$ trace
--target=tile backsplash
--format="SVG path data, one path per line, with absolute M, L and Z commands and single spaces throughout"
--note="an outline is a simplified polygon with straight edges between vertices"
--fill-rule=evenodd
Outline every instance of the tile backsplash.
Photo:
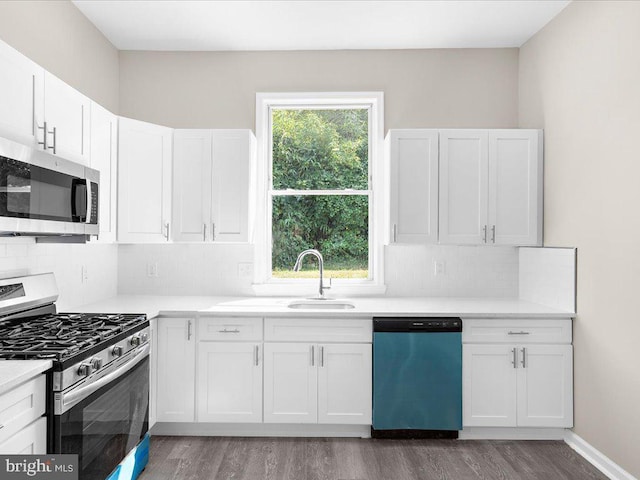
M 67 311 L 77 306 L 102 300 L 117 295 L 117 265 L 118 245 L 93 243 L 87 244 L 37 244 L 33 238 L 25 237 L 21 238 L 0 238 L 0 277 L 5 278 L 23 275 L 54 272 L 59 290 L 59 298 L 57 302 L 58 311 Z
M 385 279 L 388 296 L 470 297 L 495 297 L 506 298 L 518 296 L 518 249 L 514 247 L 415 245 L 390 245 L 385 248 Z
M 576 312 L 576 270 L 577 250 L 573 248 L 519 248 L 519 298 L 525 300 L 572 312 Z

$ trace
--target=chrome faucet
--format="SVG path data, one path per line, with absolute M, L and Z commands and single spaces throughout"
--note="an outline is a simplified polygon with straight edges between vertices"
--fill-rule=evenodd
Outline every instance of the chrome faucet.
M 318 299 L 325 299 L 324 290 L 330 289 L 332 287 L 325 287 L 323 284 L 323 275 L 324 267 L 322 254 L 318 250 L 314 249 L 307 249 L 299 254 L 292 270 L 297 272 L 301 270 L 302 262 L 303 258 L 308 255 L 313 255 L 318 259 L 319 269 L 319 292 Z

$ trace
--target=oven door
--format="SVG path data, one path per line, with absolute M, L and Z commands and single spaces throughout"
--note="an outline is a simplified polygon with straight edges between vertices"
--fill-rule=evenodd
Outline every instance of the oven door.
M 79 479 L 84 480 L 105 479 L 133 448 L 138 444 L 148 431 L 149 403 L 149 345 L 145 344 L 122 358 L 118 365 L 105 367 L 99 379 L 56 394 L 54 409 L 54 453 L 71 454 L 79 454 Z

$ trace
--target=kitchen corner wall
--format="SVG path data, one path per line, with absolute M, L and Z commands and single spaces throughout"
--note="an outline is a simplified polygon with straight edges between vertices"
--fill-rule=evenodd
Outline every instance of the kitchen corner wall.
M 640 460 L 637 435 L 640 430 L 640 388 L 638 354 L 640 339 L 640 306 L 638 289 L 640 285 L 640 189 L 638 183 L 640 172 L 638 133 L 640 129 L 640 2 L 614 1 L 571 2 L 553 21 L 521 47 L 519 93 L 520 127 L 545 129 L 545 246 L 576 246 L 578 250 L 577 291 L 577 317 L 574 323 L 574 365 L 575 433 L 636 477 L 640 477 Z
M 69 311 L 80 305 L 96 302 L 117 295 L 117 265 L 118 247 L 114 244 L 36 244 L 33 238 L 0 238 L 0 277 L 3 278 L 33 274 L 53 272 L 59 288 L 58 311 Z M 85 274 L 83 277 L 83 266 Z
M 23 0 L 19 1 L 0 1 L 0 38 L 17 50 L 91 99 L 113 112 L 118 114 L 119 88 L 119 64 L 118 51 L 102 34 L 75 6 L 71 1 L 42 1 Z

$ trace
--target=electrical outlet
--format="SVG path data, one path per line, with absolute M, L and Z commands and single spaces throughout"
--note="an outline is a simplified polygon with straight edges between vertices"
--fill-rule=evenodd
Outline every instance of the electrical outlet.
M 434 275 L 437 276 L 445 275 L 446 273 L 446 263 L 443 261 L 434 260 Z
M 149 262 L 151 263 L 147 263 L 147 276 L 150 277 L 158 277 L 158 266 L 157 262 Z
M 82 265 L 81 270 L 81 282 L 83 283 L 88 282 L 89 278 L 88 271 L 88 269 L 86 265 Z
M 238 264 L 238 277 L 241 278 L 249 278 L 253 276 L 253 264 L 251 263 L 245 262 L 241 262 L 239 263 Z

